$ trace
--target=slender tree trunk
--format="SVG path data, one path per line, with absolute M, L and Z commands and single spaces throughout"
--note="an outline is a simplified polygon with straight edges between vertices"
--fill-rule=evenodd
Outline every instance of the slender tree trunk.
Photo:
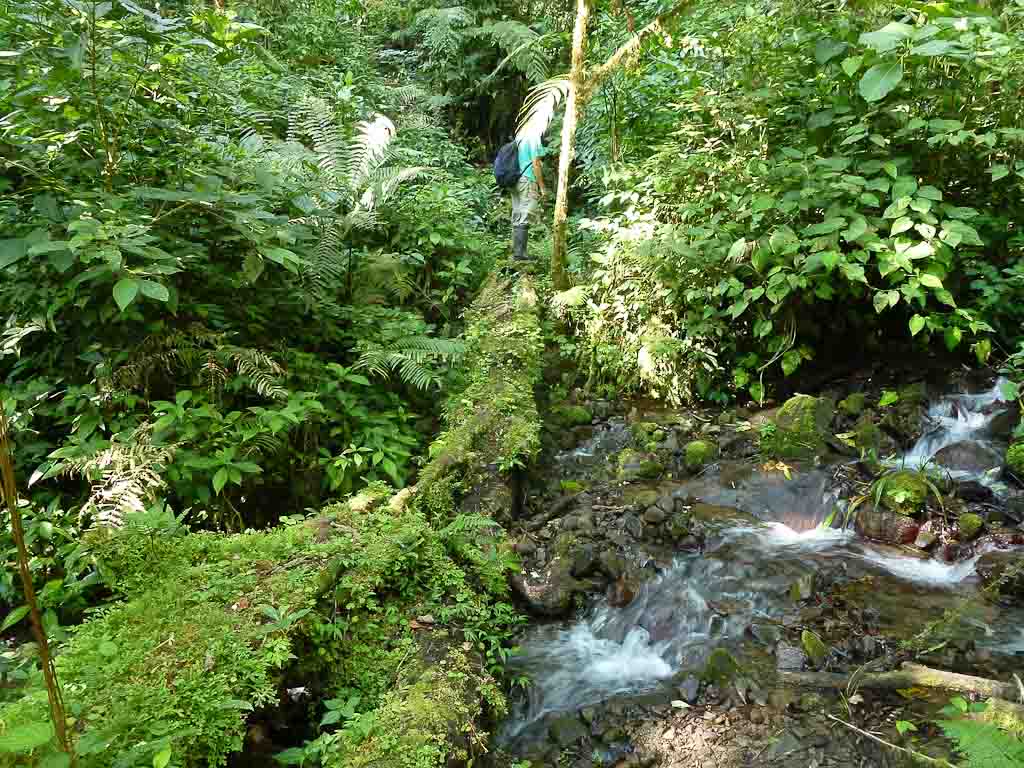
M 582 107 L 582 95 L 584 91 L 584 64 L 586 40 L 590 11 L 589 0 L 577 0 L 577 9 L 573 35 L 573 41 L 570 76 L 570 89 L 567 97 L 562 132 L 553 227 L 553 245 L 551 267 L 552 282 L 556 290 L 568 289 L 568 277 L 566 271 L 566 242 L 570 169 L 574 156 L 577 124 Z
M 692 0 L 682 0 L 636 33 L 587 77 L 585 73 L 585 51 L 590 10 L 590 0 L 576 0 L 577 6 L 573 37 L 569 92 L 567 98 L 562 132 L 553 227 L 553 244 L 551 264 L 552 284 L 557 291 L 569 288 L 566 270 L 566 253 L 569 175 L 574 156 L 578 121 L 590 96 L 599 85 L 638 51 L 646 40 L 663 30 L 666 23 L 679 15 L 691 4 Z
M 74 751 L 66 727 L 66 717 L 61 693 L 33 585 L 21 516 L 17 501 L 17 494 L 13 463 L 13 452 L 9 435 L 7 418 L 0 399 L 0 491 L 10 514 L 12 534 L 16 544 L 18 564 L 25 600 L 29 610 L 29 620 L 35 637 L 49 703 L 51 718 L 60 748 L 68 755 L 72 766 L 76 763 Z

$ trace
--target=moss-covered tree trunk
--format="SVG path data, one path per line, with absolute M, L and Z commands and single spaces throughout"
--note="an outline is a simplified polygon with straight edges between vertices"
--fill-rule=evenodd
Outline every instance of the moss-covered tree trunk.
M 553 245 L 551 267 L 552 282 L 556 290 L 564 290 L 569 287 L 566 269 L 566 241 L 569 183 L 569 175 L 575 151 L 576 128 L 584 97 L 584 64 L 586 40 L 590 11 L 590 0 L 578 0 L 574 27 L 570 77 L 570 87 L 566 102 L 566 110 L 562 131 L 553 228 Z

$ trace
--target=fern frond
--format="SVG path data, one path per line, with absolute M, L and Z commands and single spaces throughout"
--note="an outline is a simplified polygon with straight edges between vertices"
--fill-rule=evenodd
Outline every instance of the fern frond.
M 442 379 L 440 374 L 430 366 L 441 363 L 450 365 L 459 360 L 464 352 L 464 343 L 454 339 L 441 339 L 426 337 L 408 337 L 397 342 L 390 347 L 364 351 L 356 365 L 357 369 L 363 369 L 378 377 L 388 377 L 396 373 L 403 382 L 418 389 L 425 390 L 441 384 Z
M 157 492 L 166 486 L 161 473 L 175 453 L 175 446 L 154 446 L 149 441 L 148 427 L 144 426 L 135 431 L 128 442 L 112 442 L 109 447 L 90 456 L 62 460 L 58 474 L 81 477 L 92 482 L 89 498 L 82 508 L 82 514 L 91 520 L 93 525 L 118 528 L 122 526 L 126 515 L 145 511 L 157 498 Z
M 509 19 L 480 27 L 480 33 L 489 36 L 493 41 L 506 55 L 492 73 L 482 81 L 482 85 L 491 81 L 507 66 L 511 65 L 533 83 L 539 83 L 547 80 L 550 63 L 548 54 L 544 47 L 545 42 L 553 38 L 554 34 L 542 35 L 521 22 Z
M 937 721 L 947 737 L 954 741 L 957 749 L 964 757 L 965 761 L 960 764 L 964 768 L 1018 768 L 1024 764 L 1024 743 L 991 724 L 965 719 Z
M 396 132 L 394 124 L 385 115 L 378 115 L 372 120 L 364 121 L 359 124 L 356 138 L 352 141 L 347 149 L 346 174 L 351 189 L 359 189 L 363 187 L 370 173 L 380 166 Z
M 450 58 L 459 52 L 467 29 L 475 23 L 475 16 L 472 11 L 463 6 L 454 6 L 446 8 L 427 8 L 417 14 L 412 24 L 413 31 L 421 37 L 424 45 L 435 58 Z
M 571 83 L 567 77 L 560 77 L 547 80 L 533 87 L 527 97 L 520 112 L 517 130 L 517 135 L 522 136 L 534 135 L 538 136 L 544 133 L 549 125 L 559 104 L 567 97 L 572 87 Z

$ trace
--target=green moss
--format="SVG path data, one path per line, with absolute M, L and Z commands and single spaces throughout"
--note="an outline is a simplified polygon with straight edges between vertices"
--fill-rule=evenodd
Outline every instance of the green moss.
M 585 490 L 586 486 L 581 482 L 574 480 L 560 480 L 560 488 L 563 493 L 570 494 L 576 494 Z
M 727 650 L 717 647 L 709 656 L 704 668 L 702 677 L 706 681 L 721 687 L 731 682 L 740 671 L 740 666 L 734 657 Z
M 349 729 L 321 738 L 325 768 L 362 768 L 366 766 L 387 766 L 397 768 L 431 768 L 448 764 L 464 764 L 486 751 L 486 734 L 473 726 L 483 713 L 485 703 L 490 704 L 490 714 L 499 716 L 505 713 L 504 700 L 492 678 L 461 649 L 450 646 L 442 659 L 422 662 L 419 671 L 384 696 L 373 717 L 373 728 L 367 738 L 358 730 Z
M 593 417 L 592 412 L 584 406 L 578 405 L 566 405 L 557 407 L 552 410 L 552 418 L 557 424 L 568 427 L 588 425 L 592 423 Z
M 761 445 L 762 452 L 769 456 L 794 459 L 808 459 L 825 451 L 829 427 L 833 416 L 834 408 L 832 401 L 826 398 L 818 398 L 807 395 L 796 395 L 785 403 L 778 412 L 772 429 L 762 432 Z
M 664 432 L 658 424 L 653 422 L 635 422 L 630 425 L 630 430 L 637 445 L 645 446 L 652 442 L 663 442 L 666 436 Z
M 883 507 L 893 512 L 912 517 L 917 514 L 923 509 L 929 493 L 929 485 L 926 477 L 920 472 L 909 470 L 902 470 L 887 474 L 875 481 L 872 487 L 872 497 L 877 499 Z
M 695 440 L 690 442 L 685 446 L 684 453 L 684 459 L 686 467 L 691 470 L 695 470 L 699 469 L 713 459 L 717 453 L 717 447 L 708 441 L 700 440 Z
M 984 525 L 984 521 L 979 515 L 972 513 L 966 513 L 960 516 L 958 524 L 961 541 L 970 541 L 977 537 Z
M 1024 480 L 1024 442 L 1019 442 L 1010 446 L 1006 455 L 1006 463 L 1008 470 L 1019 478 Z
M 633 480 L 641 478 L 653 479 L 659 476 L 664 470 L 664 466 L 653 455 L 641 453 L 633 449 L 627 448 L 620 452 L 617 459 L 617 469 L 619 478 L 623 480 Z
M 875 422 L 873 413 L 867 412 L 861 415 L 856 424 L 854 430 L 854 445 L 861 450 L 879 452 L 881 449 L 883 436 L 881 431 Z
M 840 411 L 849 416 L 854 417 L 859 417 L 865 408 L 866 402 L 866 396 L 863 392 L 851 393 L 851 394 L 839 402 L 838 407 Z

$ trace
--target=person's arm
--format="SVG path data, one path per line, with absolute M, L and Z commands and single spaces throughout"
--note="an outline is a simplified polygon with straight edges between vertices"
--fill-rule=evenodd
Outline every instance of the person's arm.
M 535 157 L 532 162 L 533 171 L 539 187 L 540 194 L 542 197 L 547 195 L 543 177 L 542 165 L 540 157 Z

